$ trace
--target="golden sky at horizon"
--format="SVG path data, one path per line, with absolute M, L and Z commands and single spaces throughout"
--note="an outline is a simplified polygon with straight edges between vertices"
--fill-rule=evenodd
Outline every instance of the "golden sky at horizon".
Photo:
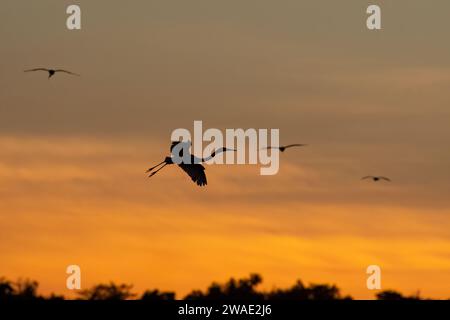
M 392 288 L 411 295 L 419 290 L 424 297 L 450 298 L 450 169 L 450 110 L 450 67 L 447 16 L 450 11 L 449 1 L 435 1 L 432 6 L 423 1 L 376 1 L 382 6 L 383 30 L 375 33 L 365 30 L 365 10 L 369 1 L 348 1 L 339 4 L 329 1 L 189 1 L 136 1 L 126 6 L 117 1 L 79 1 L 84 19 L 81 32 L 65 30 L 65 8 L 71 1 L 44 1 L 34 2 L 5 0 L 0 13 L 0 137 L 0 275 L 10 278 L 27 277 L 38 280 L 43 293 L 55 292 L 70 295 L 65 286 L 67 264 L 81 265 L 83 286 L 109 281 L 133 283 L 136 291 L 153 288 L 176 291 L 180 297 L 192 289 L 205 289 L 210 283 L 257 272 L 264 276 L 263 288 L 291 286 L 298 278 L 307 283 L 334 283 L 354 298 L 372 298 L 375 292 L 367 290 L 365 268 L 372 263 L 382 266 L 382 289 Z M 151 180 L 145 179 L 144 169 L 167 156 L 171 130 L 181 127 L 191 129 L 194 120 L 203 120 L 205 128 L 279 128 L 282 143 L 306 142 L 311 146 L 282 154 L 280 173 L 275 176 L 259 176 L 259 166 L 207 166 L 208 187 L 199 189 L 177 168 L 167 168 Z M 63 67 L 81 74 L 80 79 L 58 75 L 49 82 L 44 74 L 23 74 L 24 69 L 43 66 Z M 393 183 L 380 185 L 359 181 L 366 174 L 382 174 L 393 178 Z

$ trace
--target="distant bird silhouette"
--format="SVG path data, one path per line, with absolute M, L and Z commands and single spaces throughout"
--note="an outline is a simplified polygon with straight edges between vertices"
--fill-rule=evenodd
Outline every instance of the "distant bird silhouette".
M 269 146 L 263 149 L 278 149 L 282 152 L 283 152 L 288 148 L 294 147 L 298 147 L 307 146 L 306 144 L 290 144 L 290 145 L 275 147 L 277 146 Z
M 40 68 L 37 68 L 33 69 L 26 70 L 23 72 L 25 72 L 44 71 L 49 73 L 48 79 L 50 79 L 55 73 L 60 72 L 66 73 L 72 75 L 79 76 L 81 75 L 62 69 L 56 69 Z
M 209 157 L 205 158 L 199 158 L 193 155 L 189 154 L 186 156 L 190 159 L 189 163 L 179 163 L 178 166 L 190 176 L 193 182 L 195 182 L 198 186 L 202 186 L 207 185 L 207 181 L 206 176 L 204 171 L 205 167 L 200 163 L 206 162 L 210 160 L 220 153 L 228 151 L 237 151 L 234 149 L 220 148 L 217 150 L 213 151 Z M 183 159 L 183 150 L 187 149 L 191 143 L 187 142 L 176 141 L 171 143 L 170 151 L 172 155 L 167 157 L 160 163 L 148 169 L 145 173 L 150 173 L 149 177 L 153 176 L 167 165 L 175 164 L 173 157 L 180 157 L 180 159 Z M 174 154 L 174 148 L 180 144 L 186 144 L 180 148 L 178 154 Z M 156 171 L 155 169 L 159 167 Z
M 390 182 L 392 181 L 388 178 L 383 176 L 366 176 L 361 179 L 363 180 L 367 179 L 371 179 L 376 182 L 377 182 L 381 180 L 384 180 Z

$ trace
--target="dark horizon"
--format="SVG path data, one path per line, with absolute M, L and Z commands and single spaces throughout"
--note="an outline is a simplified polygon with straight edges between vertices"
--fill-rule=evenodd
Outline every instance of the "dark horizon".
M 74 290 L 76 296 L 67 299 L 94 300 L 142 300 L 151 301 L 174 300 L 259 300 L 275 301 L 280 300 L 320 300 L 324 301 L 331 300 L 354 300 L 350 295 L 343 295 L 340 289 L 334 284 L 311 283 L 306 285 L 299 279 L 295 284 L 287 288 L 273 288 L 267 291 L 258 288 L 263 281 L 261 275 L 253 273 L 246 278 L 239 279 L 231 278 L 226 283 L 212 282 L 206 290 L 194 289 L 184 297 L 177 297 L 176 292 L 163 290 L 156 288 L 147 289 L 140 294 L 134 291 L 132 284 L 117 284 L 112 281 L 108 283 L 95 285 L 90 288 L 81 290 Z M 64 296 L 53 292 L 47 296 L 40 295 L 38 291 L 39 282 L 28 279 L 20 279 L 15 282 L 0 276 L 0 302 L 11 300 L 66 300 Z M 420 291 L 408 296 L 392 289 L 374 290 L 374 297 L 378 300 L 419 300 L 428 299 L 420 296 Z

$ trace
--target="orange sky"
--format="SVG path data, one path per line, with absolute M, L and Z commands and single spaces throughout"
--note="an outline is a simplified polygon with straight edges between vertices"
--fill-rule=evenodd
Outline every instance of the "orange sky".
M 256 272 L 263 274 L 265 288 L 291 286 L 295 281 L 336 283 L 344 293 L 359 298 L 372 298 L 375 292 L 366 289 L 365 268 L 374 263 L 382 268 L 382 288 L 437 298 L 450 298 L 450 217 L 449 122 L 450 48 L 446 15 L 450 10 L 449 1 L 435 1 L 432 6 L 422 1 L 379 1 L 383 11 L 383 31 L 376 33 L 367 32 L 364 23 L 365 1 L 346 1 L 344 5 L 325 1 L 227 1 L 222 3 L 206 1 L 138 1 L 125 7 L 118 1 L 78 1 L 83 11 L 83 31 L 75 32 L 65 30 L 65 8 L 71 1 L 42 1 L 36 2 L 4 0 L 0 14 L 0 56 L 0 274 L 12 279 L 27 277 L 38 280 L 42 291 L 70 294 L 65 288 L 65 266 L 76 263 L 81 266 L 83 287 L 110 280 L 135 284 L 136 291 L 152 288 L 177 291 L 179 298 L 191 289 L 204 289 L 209 283 Z M 305 142 L 311 146 L 282 154 L 281 169 L 277 176 L 259 176 L 259 166 L 207 166 L 208 187 L 199 189 L 177 168 L 167 168 L 151 180 L 145 179 L 144 170 L 167 155 L 171 130 L 181 127 L 191 129 L 194 120 L 204 120 L 204 128 L 279 128 L 282 143 Z M 48 82 L 44 74 L 23 74 L 23 69 L 44 66 L 64 67 L 83 75 L 79 79 L 60 75 Z M 393 178 L 392 184 L 373 184 L 358 180 L 366 174 L 383 174 Z

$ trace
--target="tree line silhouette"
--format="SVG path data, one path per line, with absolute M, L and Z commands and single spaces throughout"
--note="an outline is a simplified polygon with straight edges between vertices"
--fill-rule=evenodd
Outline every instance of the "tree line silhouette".
M 292 286 L 286 289 L 273 289 L 269 291 L 261 291 L 256 288 L 262 283 L 263 279 L 259 274 L 251 274 L 248 278 L 236 279 L 232 278 L 225 283 L 221 284 L 214 282 L 204 291 L 198 290 L 194 290 L 185 296 L 182 300 L 352 300 L 351 296 L 342 296 L 340 290 L 336 285 L 322 284 L 313 284 L 305 285 L 300 279 Z M 78 300 L 120 300 L 139 299 L 145 301 L 167 301 L 176 299 L 176 294 L 172 292 L 159 291 L 158 289 L 148 290 L 139 295 L 132 291 L 133 286 L 129 284 L 116 284 L 112 282 L 108 284 L 99 284 L 87 289 L 78 291 Z M 53 294 L 49 296 L 43 296 L 38 294 L 38 282 L 30 280 L 25 280 L 19 279 L 16 283 L 5 278 L 0 278 L 0 301 L 11 300 L 64 300 L 65 296 Z M 393 290 L 386 290 L 377 293 L 375 296 L 377 300 L 423 300 L 418 294 L 411 296 L 405 296 L 398 292 Z

